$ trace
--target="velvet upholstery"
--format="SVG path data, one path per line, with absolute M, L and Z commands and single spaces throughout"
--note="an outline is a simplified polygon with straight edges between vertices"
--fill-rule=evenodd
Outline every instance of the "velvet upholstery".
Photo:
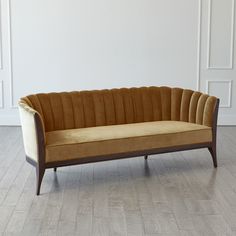
M 164 87 L 143 87 L 141 88 L 128 88 L 105 90 L 101 90 L 74 92 L 68 92 L 30 95 L 21 99 L 19 103 L 25 103 L 41 115 L 46 132 L 61 130 L 101 126 L 122 124 L 166 120 L 189 122 L 212 127 L 212 113 L 216 104 L 216 97 L 185 89 Z
M 141 88 L 126 88 L 106 90 L 80 91 L 29 95 L 20 99 L 19 106 L 26 160 L 36 167 L 36 175 L 37 179 L 36 194 L 40 194 L 40 188 L 44 173 L 47 168 L 55 168 L 61 166 L 78 164 L 144 155 L 146 160 L 147 155 L 198 148 L 208 148 L 211 154 L 214 166 L 217 167 L 216 146 L 217 114 L 218 116 L 219 98 L 186 89 L 163 87 L 143 87 Z
M 176 146 L 199 143 L 206 143 L 212 141 L 212 131 L 210 127 L 186 122 L 176 121 L 156 121 L 152 122 L 142 122 L 138 123 L 91 127 L 87 128 L 71 129 L 47 132 L 46 135 L 46 162 L 63 161 L 70 159 L 85 158 L 97 155 L 99 156 L 116 154 L 135 151 L 138 150 L 148 150 L 156 148 L 166 148 Z
M 124 88 L 118 89 L 55 93 L 30 95 L 21 99 L 19 103 L 23 132 L 24 144 L 27 156 L 37 162 L 38 158 L 39 148 L 43 149 L 45 163 L 50 162 L 100 155 L 107 155 L 117 153 L 122 153 L 155 148 L 208 142 L 212 142 L 212 136 L 213 114 L 216 104 L 217 98 L 187 89 L 163 87 L 144 87 L 140 88 Z M 37 131 L 41 126 L 42 140 L 40 146 L 37 140 Z M 35 123 L 35 115 L 39 117 L 40 127 Z M 99 137 L 98 139 L 94 140 L 95 137 Z M 122 134 L 117 137 L 117 134 Z

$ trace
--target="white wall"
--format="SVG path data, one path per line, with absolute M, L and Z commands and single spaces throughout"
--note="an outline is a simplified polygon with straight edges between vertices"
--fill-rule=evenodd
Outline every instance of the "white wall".
M 1 11 L 0 54 L 0 124 L 19 124 L 17 105 L 19 97 L 32 93 L 41 92 L 92 89 L 119 87 L 144 86 L 152 85 L 157 86 L 161 85 L 176 86 L 205 91 L 208 79 L 218 77 L 229 80 L 227 72 L 236 73 L 233 69 L 220 70 L 214 75 L 205 71 L 211 71 L 204 60 L 207 54 L 205 46 L 208 36 L 207 31 L 209 7 L 208 1 L 200 0 L 79 0 L 1 0 Z M 218 16 L 228 14 L 234 0 L 213 0 L 212 9 L 210 51 L 210 65 L 227 66 L 230 62 L 228 50 L 233 50 L 229 45 L 228 37 L 231 37 L 232 28 L 222 26 L 221 21 L 217 21 Z M 209 85 L 209 92 L 218 95 L 227 100 L 228 98 L 213 80 Z M 236 115 L 236 111 L 231 108 L 223 108 L 232 116 Z M 227 36 L 223 39 L 217 39 L 222 30 Z M 220 82 L 228 92 L 228 82 Z M 230 25 L 232 22 L 224 18 L 226 25 Z M 221 2 L 228 3 L 222 6 Z M 219 11 L 222 7 L 224 11 Z

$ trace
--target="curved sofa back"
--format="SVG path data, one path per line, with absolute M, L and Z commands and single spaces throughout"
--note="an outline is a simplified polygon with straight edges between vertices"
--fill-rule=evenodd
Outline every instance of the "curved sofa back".
M 30 95 L 21 99 L 21 102 L 25 103 L 37 111 L 41 115 L 46 132 L 51 131 L 68 129 L 89 127 L 131 123 L 153 121 L 167 120 L 182 121 L 212 126 L 213 119 L 212 115 L 218 98 L 190 90 L 178 88 L 160 87 L 143 87 L 141 88 L 126 88 L 106 90 L 101 90 L 74 92 L 68 92 L 41 94 Z

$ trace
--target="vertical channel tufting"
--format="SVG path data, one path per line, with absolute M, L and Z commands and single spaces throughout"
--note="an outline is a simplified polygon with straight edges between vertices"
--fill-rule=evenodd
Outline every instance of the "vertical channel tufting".
M 183 89 L 177 88 L 173 88 L 171 91 L 171 120 L 178 121 L 180 120 L 181 101 L 183 92 Z
M 124 111 L 123 100 L 122 96 L 121 89 L 113 89 L 113 95 L 115 108 L 116 118 L 116 124 L 124 124 L 125 122 L 125 116 Z
M 69 93 L 65 92 L 59 93 L 61 94 L 62 108 L 63 106 L 64 116 L 64 123 L 65 129 L 70 129 L 74 128 L 74 121 L 73 112 L 72 103 Z
M 45 130 L 48 131 L 53 131 L 54 129 L 53 117 L 51 107 L 49 100 L 49 95 L 47 94 L 39 94 L 37 95 L 39 100 L 39 101 L 41 105 L 44 116 L 45 124 Z
M 144 118 L 143 110 L 141 89 L 135 88 L 131 88 L 130 90 L 133 101 L 134 118 L 134 122 L 141 122 L 145 119 Z
M 81 93 L 74 91 L 76 92 L 71 92 L 71 96 L 72 104 L 74 112 L 74 116 L 75 128 L 81 128 L 85 127 L 84 117 L 83 106 L 82 100 L 80 94 Z
M 211 96 L 213 97 L 208 97 L 206 101 L 203 114 L 204 114 L 203 117 L 203 125 L 209 126 L 212 127 L 213 118 L 212 115 L 216 105 L 217 99 L 218 98 Z
M 39 112 L 44 122 L 45 132 L 56 130 L 90 127 L 119 124 L 165 120 L 178 120 L 210 126 L 212 126 L 212 117 L 211 115 L 214 110 L 217 100 L 217 98 L 204 94 L 190 90 L 184 90 L 180 88 L 158 87 L 144 87 L 140 88 L 128 88 L 106 90 L 74 92 L 66 93 L 67 92 L 31 95 L 22 99 L 29 105 Z
M 63 117 L 64 115 L 62 107 L 62 104 L 60 99 L 60 95 L 57 93 L 51 93 L 49 97 L 50 102 L 53 116 L 54 122 L 54 130 L 62 130 L 64 128 L 64 124 L 63 119 L 58 119 L 58 117 Z
M 114 125 L 116 124 L 115 109 L 113 97 L 112 92 L 111 90 L 104 90 L 103 96 L 104 104 L 106 119 L 106 125 Z
M 193 93 L 193 91 L 192 90 L 188 90 L 187 89 L 183 90 L 183 92 L 181 102 L 180 119 L 180 121 L 183 121 L 188 122 L 189 118 L 189 109 L 191 97 Z
M 206 101 L 209 96 L 205 94 L 201 94 L 201 95 L 198 101 L 196 115 L 196 123 L 198 124 L 202 124 L 203 122 L 203 114 L 205 106 Z
M 27 97 L 32 104 L 34 109 L 38 111 L 40 114 L 44 122 L 45 122 L 45 120 L 41 104 L 37 95 L 30 95 Z
M 143 110 L 144 118 L 143 120 L 144 122 L 153 121 L 153 110 L 152 99 L 150 91 L 150 89 L 146 87 L 145 87 L 141 89 L 142 94 L 142 98 Z
M 162 114 L 162 120 L 170 120 L 171 118 L 171 88 L 167 87 L 160 87 L 161 95 Z
M 125 113 L 125 122 L 126 124 L 130 123 L 134 123 L 134 115 L 133 106 L 132 97 L 129 91 L 131 89 L 126 88 L 122 88 L 124 89 L 121 89 L 123 98 L 124 109 Z
M 101 91 L 94 91 L 92 95 L 93 97 L 94 106 L 95 120 L 95 125 L 98 126 L 102 126 L 106 125 L 105 113 L 104 106 L 103 95 L 104 91 L 103 90 Z
M 150 87 L 150 91 L 152 103 L 153 115 L 153 121 L 158 121 L 162 120 L 162 112 L 161 97 L 160 88 L 158 87 Z
M 196 114 L 198 101 L 201 95 L 201 93 L 196 91 L 196 92 L 193 93 L 190 101 L 189 112 L 189 119 L 188 121 L 192 123 L 195 123 L 196 121 Z
M 81 94 L 83 103 L 83 107 L 85 120 L 85 127 L 91 127 L 95 126 L 95 120 L 94 105 L 93 96 L 92 98 L 93 91 L 82 91 Z

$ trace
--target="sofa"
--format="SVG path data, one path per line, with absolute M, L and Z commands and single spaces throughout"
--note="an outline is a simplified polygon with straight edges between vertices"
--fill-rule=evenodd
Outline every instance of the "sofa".
M 146 160 L 148 155 L 169 152 L 201 148 L 208 148 L 213 160 L 214 167 L 217 167 L 216 146 L 217 120 L 219 99 L 200 92 L 186 89 L 165 87 L 143 87 L 137 88 L 106 89 L 102 90 L 35 94 L 24 97 L 19 100 L 19 106 L 26 160 L 36 167 L 37 182 L 36 187 L 36 194 L 40 195 L 40 187 L 46 169 L 53 168 L 55 172 L 57 167 L 138 156 L 145 156 Z

